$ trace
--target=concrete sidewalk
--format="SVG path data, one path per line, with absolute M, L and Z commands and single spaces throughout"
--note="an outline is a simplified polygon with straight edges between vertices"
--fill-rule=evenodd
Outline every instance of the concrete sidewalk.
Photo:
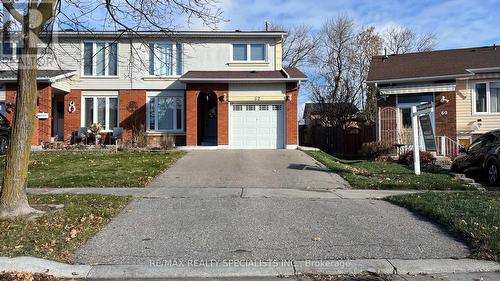
M 495 271 L 500 271 L 500 264 L 488 261 L 465 259 L 399 260 L 385 259 L 345 260 L 324 260 L 290 261 L 251 263 L 238 262 L 232 263 L 222 261 L 202 264 L 175 264 L 164 262 L 153 263 L 144 265 L 70 265 L 29 257 L 10 258 L 0 257 L 0 271 L 38 272 L 52 275 L 63 278 L 116 279 L 183 278 L 233 278 L 256 277 L 297 277 L 304 273 L 331 274 L 359 274 L 367 272 L 382 274 L 406 276 L 404 280 L 413 280 L 412 277 L 440 274 L 444 276 L 477 276 L 469 273 L 484 273 L 478 276 L 500 276 Z
M 321 199 L 380 199 L 388 196 L 422 192 L 417 190 L 351 190 L 343 189 L 321 190 L 291 189 L 248 188 L 232 188 L 228 187 L 222 188 L 211 188 L 207 187 L 199 188 L 154 188 L 150 187 L 136 188 L 123 187 L 111 188 L 101 188 L 82 187 L 78 188 L 27 188 L 29 194 L 97 194 L 108 195 L 141 197 L 174 198 L 191 198 L 195 197 L 202 198 L 227 197 L 260 198 Z

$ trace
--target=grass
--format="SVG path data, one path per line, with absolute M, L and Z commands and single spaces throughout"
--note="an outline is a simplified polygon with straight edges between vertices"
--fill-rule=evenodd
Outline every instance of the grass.
M 126 197 L 95 195 L 29 195 L 30 204 L 35 208 L 44 209 L 43 204 L 65 204 L 63 209 L 52 209 L 43 215 L 33 219 L 26 219 L 0 220 L 0 256 L 33 256 L 62 262 L 71 263 L 76 250 L 103 227 L 129 203 L 131 197 Z
M 445 192 L 447 193 L 431 192 L 389 197 L 386 200 L 421 214 L 445 226 L 453 232 L 465 238 L 474 250 L 474 257 L 496 261 L 500 261 L 500 193 L 496 192 L 477 192 Z
M 167 169 L 186 153 L 178 150 L 171 152 L 101 152 L 47 152 L 33 153 L 30 161 L 28 184 L 29 187 L 136 187 L 144 186 L 159 174 Z M 0 165 L 0 177 L 3 177 L 4 165 L 3 160 Z
M 438 173 L 424 172 L 419 176 L 414 175 L 414 171 L 408 167 L 397 163 L 387 162 L 375 162 L 363 160 L 345 160 L 339 159 L 321 151 L 308 151 L 307 154 L 314 158 L 339 175 L 349 182 L 352 187 L 358 189 L 405 189 L 428 190 L 465 190 L 470 188 L 447 175 Z

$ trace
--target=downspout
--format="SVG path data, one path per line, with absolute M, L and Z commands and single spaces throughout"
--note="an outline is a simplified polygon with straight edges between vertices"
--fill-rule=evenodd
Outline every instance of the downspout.
M 377 97 L 375 97 L 376 103 L 377 101 L 376 108 L 376 121 L 377 119 L 376 126 L 376 138 L 377 142 L 381 142 L 381 119 L 380 110 L 378 105 L 378 101 Z M 376 82 L 375 81 L 374 86 L 376 91 L 378 92 L 378 83 Z

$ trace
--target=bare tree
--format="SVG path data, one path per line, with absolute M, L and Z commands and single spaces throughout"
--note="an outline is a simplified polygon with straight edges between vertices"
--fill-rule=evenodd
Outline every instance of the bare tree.
M 313 100 L 319 104 L 323 123 L 331 126 L 342 127 L 358 112 L 358 108 L 364 108 L 365 93 L 367 89 L 365 84 L 371 58 L 379 52 L 382 41 L 373 27 L 357 29 L 353 19 L 343 15 L 326 22 L 321 32 L 317 63 L 315 70 L 315 75 L 309 84 Z
M 294 26 L 288 28 L 281 25 L 271 25 L 269 29 L 277 31 L 287 31 L 288 35 L 283 39 L 283 49 L 282 58 L 284 67 L 298 67 L 311 64 L 316 56 L 317 38 L 313 33 L 311 27 L 306 25 Z
M 98 10 L 105 13 L 104 25 L 122 30 L 115 40 L 119 39 L 121 35 L 147 29 L 157 29 L 169 34 L 176 28 L 176 21 L 179 17 L 186 16 L 188 21 L 199 20 L 210 26 L 220 21 L 221 12 L 215 5 L 215 0 L 184 0 L 172 1 L 138 0 L 114 1 L 108 0 L 102 1 L 80 0 L 28 0 L 21 2 L 14 0 L 2 0 L 3 8 L 21 28 L 22 48 L 18 63 L 18 87 L 16 97 L 16 107 L 6 161 L 2 187 L 0 191 L 0 217 L 11 217 L 27 215 L 38 211 L 30 207 L 27 200 L 26 191 L 31 144 L 33 135 L 37 96 L 38 47 L 41 36 L 49 38 L 55 23 L 62 28 L 68 28 L 85 31 L 91 30 L 96 26 L 93 12 Z M 50 45 L 50 41 L 45 43 Z
M 384 46 L 390 54 L 402 54 L 412 52 L 418 52 L 429 51 L 435 49 L 436 45 L 436 35 L 430 32 L 421 34 L 418 34 L 413 30 L 407 27 L 395 26 L 391 26 L 387 31 L 384 37 Z

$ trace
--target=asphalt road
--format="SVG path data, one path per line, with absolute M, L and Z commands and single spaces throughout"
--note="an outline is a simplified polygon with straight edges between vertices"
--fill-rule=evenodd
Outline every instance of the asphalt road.
M 137 198 L 102 231 L 77 251 L 76 262 L 86 264 L 147 264 L 214 260 L 218 261 L 231 260 L 313 260 L 386 258 L 399 259 L 462 258 L 469 255 L 469 249 L 462 243 L 451 237 L 437 226 L 404 209 L 381 200 L 354 199 L 359 195 L 309 191 L 313 189 L 325 189 L 346 188 L 346 182 L 337 175 L 326 170 L 301 151 L 290 150 L 235 151 L 229 150 L 190 152 L 153 183 L 148 194 Z
M 381 200 L 285 198 L 242 198 L 220 192 L 219 196 L 171 198 L 154 197 L 136 200 L 101 232 L 77 252 L 76 263 L 93 264 L 149 264 L 153 262 L 163 262 L 217 260 L 312 260 L 382 258 L 415 259 L 430 258 L 463 258 L 470 254 L 466 246 L 448 235 L 437 226 L 418 217 L 406 210 Z

